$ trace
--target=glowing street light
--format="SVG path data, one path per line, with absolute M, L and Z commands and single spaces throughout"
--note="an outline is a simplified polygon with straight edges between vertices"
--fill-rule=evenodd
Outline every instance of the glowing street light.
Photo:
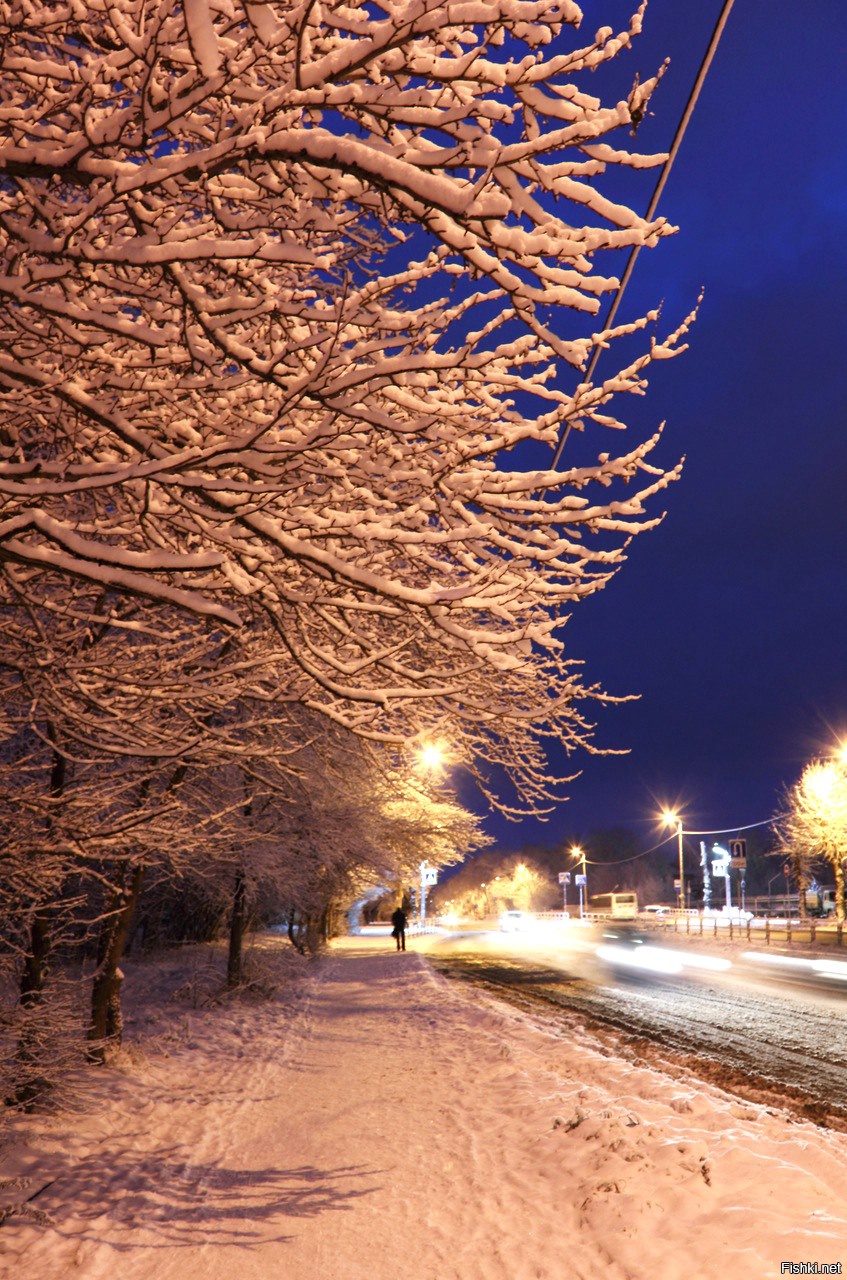
M 422 749 L 420 753 L 420 762 L 423 767 L 429 769 L 436 769 L 443 763 L 443 753 L 437 745 L 431 744 L 427 744 Z
M 669 826 L 675 826 L 678 840 L 679 878 L 679 907 L 684 910 L 685 906 L 685 899 L 683 853 L 683 826 L 681 818 L 673 811 L 665 810 L 662 815 L 664 822 Z

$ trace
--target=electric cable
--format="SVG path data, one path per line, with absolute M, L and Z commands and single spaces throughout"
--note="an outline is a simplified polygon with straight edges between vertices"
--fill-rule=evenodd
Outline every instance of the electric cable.
M 647 221 L 652 219 L 686 131 L 731 11 L 734 0 L 724 0 L 724 4 L 676 130 L 668 155 L 663 165 L 645 217 Z M 604 329 L 608 330 L 612 325 L 626 287 L 631 277 L 641 246 L 634 245 L 604 324 Z M 552 469 L 557 469 L 572 427 L 568 422 L 560 437 L 552 462 Z M 584 385 L 590 382 L 602 349 L 601 345 L 597 344 L 581 381 Z
M 682 836 L 699 836 L 718 835 L 749 830 L 759 827 L 771 825 L 790 815 L 783 813 L 758 822 L 737 826 L 729 826 L 724 828 L 708 831 L 688 830 L 683 828 Z M 656 845 L 631 857 L 613 861 L 597 861 L 586 859 L 586 865 L 602 867 L 616 866 L 635 861 L 652 853 L 671 841 L 677 839 L 677 832 L 674 830 Z

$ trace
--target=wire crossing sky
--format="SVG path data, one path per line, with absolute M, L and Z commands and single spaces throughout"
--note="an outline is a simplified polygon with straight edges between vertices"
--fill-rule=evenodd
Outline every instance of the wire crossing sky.
M 638 259 L 621 306 L 619 323 L 660 304 L 668 327 L 704 295 L 687 354 L 651 371 L 649 391 L 636 408 L 644 425 L 666 422 L 664 461 L 686 455 L 682 480 L 667 493 L 663 525 L 631 548 L 629 562 L 604 592 L 577 608 L 564 635 L 572 656 L 583 656 L 611 694 L 640 694 L 640 700 L 607 709 L 598 723 L 597 744 L 631 753 L 580 761 L 584 772 L 551 822 L 497 828 L 507 846 L 528 839 L 549 840 L 625 823 L 650 841 L 657 813 L 667 805 L 687 814 L 687 826 L 713 828 L 780 809 L 780 788 L 797 778 L 809 756 L 827 749 L 847 726 L 847 671 L 844 660 L 847 511 L 843 498 L 847 453 L 841 424 L 847 399 L 842 305 L 847 265 L 847 134 L 843 126 L 847 8 L 827 0 L 808 11 L 788 0 L 752 0 L 732 10 L 657 209 L 681 230 Z M 650 0 L 641 37 L 615 70 L 643 80 L 671 59 L 637 136 L 641 148 L 667 151 L 723 6 L 682 6 L 670 0 Z M 619 22 L 628 5 L 584 4 L 586 25 Z M 568 450 L 584 446 L 571 434 Z

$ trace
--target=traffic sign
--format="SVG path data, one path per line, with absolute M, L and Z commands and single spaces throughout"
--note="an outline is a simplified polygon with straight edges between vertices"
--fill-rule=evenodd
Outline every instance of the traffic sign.
M 577 874 L 575 877 L 575 884 L 578 886 L 585 886 L 587 883 L 587 876 L 584 874 Z
M 571 881 L 571 873 L 567 871 L 558 873 L 558 882 L 563 886 L 570 885 Z
M 438 877 L 437 869 L 430 869 L 423 872 L 422 877 L 422 883 L 426 886 L 433 886 L 437 883 Z

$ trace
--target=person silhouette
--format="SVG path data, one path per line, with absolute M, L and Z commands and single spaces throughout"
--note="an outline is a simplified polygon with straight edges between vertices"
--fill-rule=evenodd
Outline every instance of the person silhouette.
M 391 919 L 393 927 L 392 935 L 396 940 L 397 951 L 406 949 L 405 937 L 405 933 L 407 925 L 407 915 L 399 906 L 393 913 Z

